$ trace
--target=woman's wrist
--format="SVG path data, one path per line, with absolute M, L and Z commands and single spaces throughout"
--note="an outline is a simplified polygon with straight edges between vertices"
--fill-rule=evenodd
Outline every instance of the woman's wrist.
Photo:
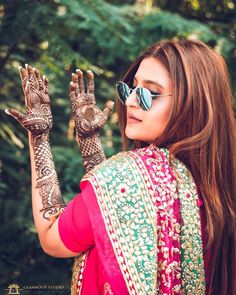
M 96 133 L 89 137 L 84 137 L 82 138 L 77 136 L 77 141 L 80 147 L 81 153 L 82 156 L 85 169 L 86 172 L 90 171 L 94 167 L 99 164 L 106 159 L 99 135 L 100 134 Z

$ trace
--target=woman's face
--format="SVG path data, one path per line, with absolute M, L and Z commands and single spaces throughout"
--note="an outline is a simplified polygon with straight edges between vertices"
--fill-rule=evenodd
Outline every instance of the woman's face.
M 127 123 L 125 131 L 126 135 L 129 139 L 142 141 L 150 143 L 154 142 L 157 137 L 162 133 L 167 124 L 171 108 L 172 94 L 172 89 L 169 74 L 162 64 L 156 59 L 152 57 L 143 59 L 135 75 L 132 88 L 140 87 L 144 87 L 150 90 L 151 93 L 170 94 L 169 96 L 159 96 L 153 98 L 151 110 L 147 111 L 142 110 L 138 103 L 138 99 L 135 90 L 131 93 L 126 102 L 127 112 Z

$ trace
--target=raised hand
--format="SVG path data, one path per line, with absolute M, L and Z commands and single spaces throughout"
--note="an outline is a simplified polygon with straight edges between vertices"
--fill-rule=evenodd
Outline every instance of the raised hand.
M 85 91 L 83 76 L 83 72 L 80 70 L 76 70 L 76 73 L 72 73 L 72 80 L 70 84 L 69 93 L 71 101 L 71 105 L 73 118 L 75 122 L 75 127 L 78 138 L 82 138 L 89 137 L 98 132 L 99 129 L 103 127 L 107 120 L 109 114 L 113 108 L 114 104 L 111 100 L 107 102 L 104 110 L 102 111 L 96 106 L 95 95 L 94 90 L 95 92 L 94 77 L 92 71 L 87 71 L 87 91 Z
M 30 148 L 32 172 L 32 195 L 33 201 L 33 210 L 36 217 L 36 221 L 38 228 L 41 228 L 43 223 L 42 220 L 46 219 L 47 220 L 54 221 L 64 209 L 66 205 L 62 197 L 49 142 L 49 132 L 52 126 L 52 116 L 50 106 L 50 100 L 48 94 L 48 80 L 40 75 L 40 72 L 30 66 L 26 65 L 25 68 L 20 67 L 20 76 L 25 97 L 26 113 L 22 113 L 14 109 L 9 109 L 5 111 L 12 116 L 26 129 L 30 132 Z
M 52 116 L 50 106 L 50 101 L 48 93 L 48 80 L 44 77 L 42 77 L 39 71 L 35 69 L 30 66 L 26 65 L 25 68 L 21 67 L 19 68 L 22 85 L 23 91 L 25 96 L 26 112 L 25 114 L 18 111 L 19 110 L 11 109 L 6 110 L 7 113 L 12 116 L 26 129 L 36 136 L 41 135 L 48 135 L 49 131 L 52 126 Z

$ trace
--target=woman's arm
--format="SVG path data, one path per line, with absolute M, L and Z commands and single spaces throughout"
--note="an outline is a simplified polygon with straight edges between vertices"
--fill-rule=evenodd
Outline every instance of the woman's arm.
M 50 100 L 48 94 L 48 83 L 47 79 L 41 76 L 38 70 L 34 69 L 27 65 L 25 68 L 20 68 L 20 73 L 23 90 L 25 95 L 26 111 L 25 115 L 14 109 L 10 109 L 6 111 L 9 115 L 13 116 L 24 128 L 28 130 L 29 136 L 30 155 L 32 172 L 32 204 L 35 224 L 39 237 L 43 250 L 50 255 L 60 257 L 66 257 L 75 256 L 78 254 L 71 251 L 66 248 L 60 238 L 58 230 L 58 222 L 57 218 L 64 209 L 66 205 L 62 197 L 50 147 L 49 140 L 49 133 L 52 126 L 52 118 L 50 106 Z
M 66 248 L 59 235 L 58 226 L 58 218 L 60 214 L 65 208 L 66 206 L 62 197 L 56 172 L 49 143 L 49 141 L 38 137 L 36 138 L 29 132 L 29 139 L 30 153 L 32 177 L 32 204 L 34 220 L 36 228 L 42 248 L 49 255 L 57 257 L 71 257 L 79 254 L 75 253 Z

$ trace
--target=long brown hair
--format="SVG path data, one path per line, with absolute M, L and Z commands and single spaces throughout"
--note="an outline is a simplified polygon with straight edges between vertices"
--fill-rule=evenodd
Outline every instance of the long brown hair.
M 131 66 L 123 80 L 132 87 L 134 76 L 142 60 L 147 57 L 154 57 L 163 64 L 168 71 L 173 85 L 173 98 L 169 121 L 164 131 L 156 140 L 156 145 L 169 148 L 170 153 L 178 158 L 188 166 L 197 184 L 199 192 L 203 201 L 206 218 L 206 230 L 208 238 L 208 246 L 211 250 L 210 265 L 210 280 L 208 294 L 221 295 L 236 295 L 236 289 L 236 128 L 232 105 L 233 99 L 229 83 L 229 78 L 227 69 L 224 59 L 212 49 L 200 41 L 181 40 L 177 41 L 165 41 L 154 45 L 145 51 Z M 118 102 L 117 108 L 124 145 L 127 146 L 127 139 L 125 135 L 126 117 L 126 108 Z M 140 147 L 146 145 L 146 143 L 134 140 L 134 147 Z

